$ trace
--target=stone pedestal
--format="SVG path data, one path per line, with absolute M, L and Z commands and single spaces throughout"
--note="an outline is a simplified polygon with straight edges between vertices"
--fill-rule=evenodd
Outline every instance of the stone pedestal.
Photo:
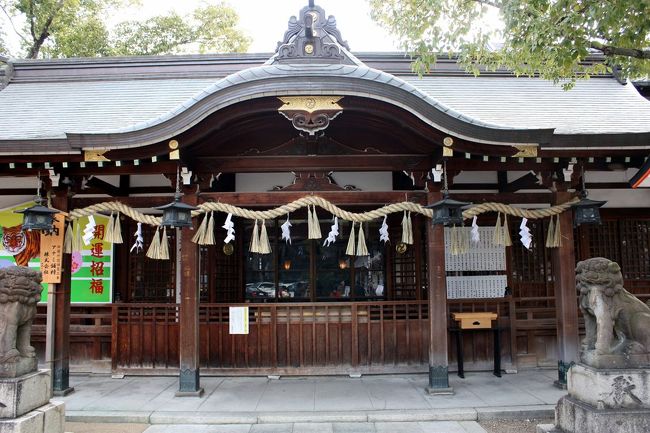
M 15 361 L 0 363 L 0 378 L 15 378 L 33 372 L 37 370 L 37 358 L 18 357 Z
M 0 379 L 0 433 L 63 433 L 65 414 L 65 407 L 63 402 L 51 402 L 51 378 L 49 370 L 41 370 L 15 378 L 6 378 Z
M 544 430 L 572 433 L 623 433 L 650 432 L 650 370 L 629 368 L 600 369 L 582 364 L 576 364 L 568 371 L 567 380 L 568 395 L 560 399 L 556 407 L 554 430 Z

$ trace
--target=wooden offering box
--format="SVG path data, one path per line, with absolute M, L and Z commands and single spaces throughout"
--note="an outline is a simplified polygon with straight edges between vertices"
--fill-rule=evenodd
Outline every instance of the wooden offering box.
M 496 313 L 488 312 L 477 312 L 475 313 L 452 313 L 453 317 L 455 321 L 459 322 L 460 329 L 490 329 L 492 326 L 492 320 L 496 320 L 498 316 Z

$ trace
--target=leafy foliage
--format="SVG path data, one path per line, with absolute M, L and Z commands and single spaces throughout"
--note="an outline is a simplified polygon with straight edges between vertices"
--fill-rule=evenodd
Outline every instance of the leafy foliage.
M 650 0 L 396 0 L 368 0 L 372 8 L 372 17 L 397 37 L 404 48 L 415 56 L 414 68 L 421 73 L 429 70 L 440 53 L 455 54 L 466 69 L 478 75 L 483 67 L 490 70 L 506 67 L 518 75 L 538 75 L 556 82 L 566 79 L 565 87 L 571 87 L 576 80 L 617 67 L 623 77 L 649 76 L 650 67 Z M 604 55 L 605 63 L 588 59 L 598 49 Z M 489 16 L 499 17 L 501 25 L 490 26 Z
M 106 27 L 104 17 L 112 9 L 125 7 L 138 0 L 0 0 L 0 8 L 10 20 L 21 41 L 25 57 L 31 58 L 44 57 L 84 57 L 115 55 L 145 55 L 216 51 L 221 52 L 246 51 L 250 41 L 238 28 L 238 16 L 232 8 L 223 3 L 198 8 L 189 16 L 183 17 L 174 12 L 150 18 L 144 21 L 127 21 L 119 24 L 112 29 Z M 24 22 L 23 26 L 17 26 L 16 22 Z
M 251 41 L 237 30 L 238 16 L 231 8 L 212 5 L 196 9 L 191 17 L 183 17 L 173 12 L 168 15 L 154 17 L 143 22 L 131 21 L 120 23 L 115 29 L 115 36 L 113 40 L 113 55 L 130 55 L 161 54 L 182 52 L 189 48 L 202 53 L 209 52 L 238 52 L 245 51 Z
M 0 31 L 0 56 L 7 56 L 8 54 L 8 50 L 6 46 L 5 39 L 4 41 L 5 36 L 4 32 L 1 28 Z

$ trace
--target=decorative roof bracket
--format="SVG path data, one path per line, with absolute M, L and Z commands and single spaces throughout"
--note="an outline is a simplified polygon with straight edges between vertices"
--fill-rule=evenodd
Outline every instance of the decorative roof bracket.
M 287 97 L 277 97 L 284 103 L 277 111 L 291 121 L 294 127 L 298 130 L 306 132 L 310 135 L 314 135 L 317 132 L 326 129 L 329 125 L 330 121 L 339 115 L 344 109 L 337 103 L 344 97 L 340 96 L 289 96 Z

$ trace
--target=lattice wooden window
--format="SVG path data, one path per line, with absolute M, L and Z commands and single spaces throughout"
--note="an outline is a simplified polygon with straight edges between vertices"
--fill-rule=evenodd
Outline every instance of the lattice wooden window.
M 593 224 L 586 226 L 587 236 L 589 242 L 588 255 L 582 257 L 583 260 L 592 257 L 604 257 L 617 262 L 621 264 L 620 247 L 621 245 L 618 226 L 618 221 L 614 220 L 605 220 L 601 225 Z
M 210 280 L 213 278 L 211 270 L 212 267 L 210 250 L 215 248 L 212 246 L 199 246 L 199 266 L 200 270 L 199 277 L 199 286 L 200 302 L 205 303 L 211 302 L 210 295 Z
M 619 229 L 621 249 L 621 264 L 623 275 L 625 280 L 650 280 L 650 220 L 628 219 L 619 220 Z
M 528 226 L 533 237 L 533 243 L 530 250 L 526 249 L 518 240 L 519 222 L 510 220 L 510 233 L 514 244 L 510 249 L 511 265 L 510 282 L 514 297 L 544 297 L 553 295 L 553 289 L 551 255 L 544 245 L 547 223 L 543 220 L 529 220 Z
M 413 239 L 415 243 L 407 248 L 405 253 L 399 254 L 393 250 L 392 255 L 392 259 L 393 299 L 420 299 L 426 295 L 426 249 L 423 247 L 426 242 L 424 233 L 426 228 L 422 225 L 429 222 L 414 216 L 412 221 L 413 223 Z M 394 218 L 389 221 L 391 245 L 386 248 L 392 248 L 400 242 L 402 235 L 402 228 L 401 223 L 402 215 L 399 213 L 398 218 Z
M 150 244 L 155 231 L 153 227 L 143 224 L 142 229 L 144 244 L 144 251 L 130 253 L 128 263 L 128 283 L 129 299 L 133 302 L 167 302 L 172 303 L 176 302 L 176 280 L 175 276 L 176 250 L 175 230 L 168 230 L 170 260 L 154 260 L 146 257 L 146 250 Z M 136 224 L 130 224 L 129 233 L 133 232 Z
M 234 251 L 230 256 L 225 254 L 223 248 L 224 244 L 225 230 L 221 229 L 220 224 L 215 224 L 219 227 L 215 231 L 215 245 L 200 247 L 200 274 L 199 279 L 200 297 L 201 303 L 230 303 L 242 302 L 243 298 L 241 276 L 241 251 L 240 232 L 232 243 Z M 235 219 L 235 228 L 241 225 L 239 220 Z
M 589 257 L 581 257 L 582 260 L 591 257 L 604 257 L 619 263 L 625 280 L 650 280 L 650 232 L 650 220 L 625 218 L 617 220 L 609 219 L 605 220 L 602 225 L 592 225 L 588 227 Z
M 579 231 L 583 236 L 581 240 L 581 250 L 576 255 L 576 260 L 583 260 L 593 257 L 604 257 L 617 262 L 621 266 L 625 288 L 645 300 L 650 292 L 650 231 L 650 220 L 646 219 L 617 215 L 613 219 L 611 215 L 604 219 L 602 225 L 591 225 L 581 227 Z

